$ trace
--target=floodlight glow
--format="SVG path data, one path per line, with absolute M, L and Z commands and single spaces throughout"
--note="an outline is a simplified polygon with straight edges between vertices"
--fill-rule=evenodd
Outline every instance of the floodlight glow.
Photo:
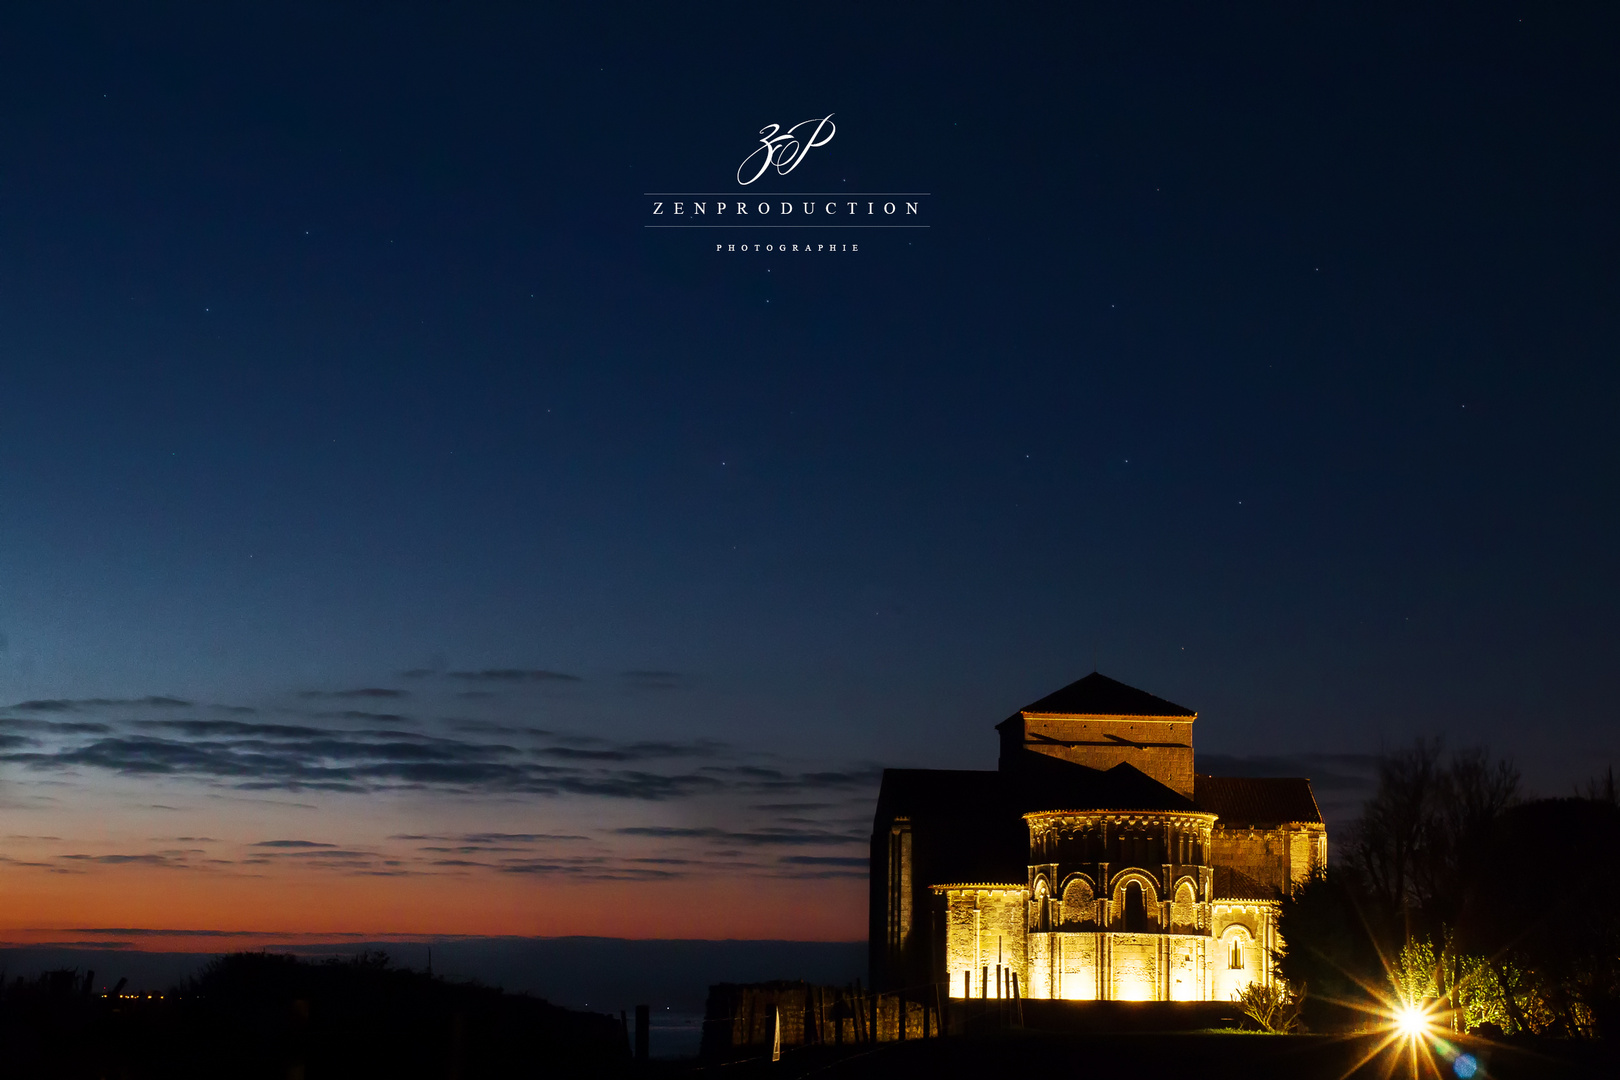
M 1398 1029 L 1408 1036 L 1414 1038 L 1423 1034 L 1428 1026 L 1428 1017 L 1422 1009 L 1414 1006 L 1403 1006 L 1396 1015 L 1396 1022 Z

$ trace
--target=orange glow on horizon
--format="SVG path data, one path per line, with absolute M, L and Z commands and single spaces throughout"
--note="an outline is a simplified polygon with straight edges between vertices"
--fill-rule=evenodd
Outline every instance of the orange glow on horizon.
M 286 872 L 270 877 L 194 874 L 143 866 L 120 866 L 84 874 L 10 873 L 0 883 L 0 942 L 14 944 L 66 943 L 147 951 L 219 952 L 239 948 L 326 942 L 404 940 L 442 936 L 597 936 L 626 938 L 755 939 L 853 941 L 865 938 L 866 883 L 852 878 L 810 880 L 760 877 L 591 882 L 536 880 L 515 875 L 372 877 L 314 872 Z

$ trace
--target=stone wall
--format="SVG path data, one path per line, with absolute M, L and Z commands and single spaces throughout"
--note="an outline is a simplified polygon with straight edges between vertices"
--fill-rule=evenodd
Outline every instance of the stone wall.
M 1203 934 L 1059 933 L 1031 933 L 1029 943 L 1030 978 L 1026 995 L 1033 1000 L 1056 998 L 1074 1001 L 1107 1000 L 1148 1001 L 1197 1001 L 1210 999 L 1209 938 Z
M 1308 877 L 1312 867 L 1327 856 L 1325 827 L 1318 824 L 1293 824 L 1270 828 L 1227 826 L 1217 823 L 1212 834 L 1211 865 L 1236 869 L 1264 888 L 1285 894 Z
M 1246 902 L 1214 903 L 1212 913 L 1212 940 L 1208 962 L 1211 997 L 1219 1001 L 1232 1001 L 1252 982 L 1270 983 L 1273 979 L 1272 955 L 1282 944 L 1276 930 L 1277 905 L 1273 902 Z M 1240 966 L 1232 967 L 1234 945 Z
M 950 997 L 1011 997 L 1014 989 L 1012 979 L 1016 975 L 1019 994 L 1028 997 L 1030 981 L 1027 959 L 1028 890 L 1021 886 L 985 884 L 934 886 L 934 891 L 943 897 L 945 908 L 945 974 Z
M 1103 771 L 1124 762 L 1191 799 L 1194 791 L 1194 757 L 1192 745 L 1192 721 L 1139 718 L 1080 718 L 1027 715 L 1022 717 L 1021 750 L 1060 758 Z

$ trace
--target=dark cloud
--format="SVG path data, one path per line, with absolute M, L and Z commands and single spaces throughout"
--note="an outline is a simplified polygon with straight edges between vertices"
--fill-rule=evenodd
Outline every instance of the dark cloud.
M 339 712 L 331 712 L 317 714 L 324 718 L 366 721 L 380 723 L 407 723 L 414 722 L 401 714 L 389 713 L 380 713 L 355 710 L 346 710 Z
M 396 699 L 410 696 L 408 691 L 398 689 L 370 687 L 336 691 L 309 690 L 300 693 L 299 697 L 307 699 L 353 699 L 357 698 L 382 699 Z
M 515 853 L 526 852 L 530 850 L 527 846 L 495 845 L 426 845 L 417 849 L 425 853 L 446 855 L 451 854 L 457 854 L 466 855 L 470 854 Z
M 867 877 L 867 870 L 861 869 L 838 867 L 809 867 L 799 868 L 787 867 L 777 869 L 776 873 L 768 873 L 763 876 L 800 880 L 855 879 L 863 879 Z
M 140 864 L 167 867 L 173 867 L 179 865 L 171 856 L 154 854 L 111 854 L 107 855 L 65 854 L 57 857 L 61 859 L 95 863 L 105 865 Z
M 298 725 L 267 724 L 222 720 L 159 720 L 135 722 L 136 727 L 170 730 L 197 737 L 226 736 L 242 737 L 257 736 L 274 738 L 297 739 L 323 737 L 329 733 L 323 729 Z
M 249 846 L 255 847 L 287 849 L 336 848 L 334 844 L 304 840 L 279 839 L 257 842 Z
M 545 876 L 570 876 L 599 881 L 631 881 L 664 880 L 687 876 L 685 872 L 645 867 L 590 865 L 583 865 L 566 861 L 527 861 L 505 863 L 495 867 L 502 873 Z
M 596 761 L 629 761 L 662 758 L 691 757 L 714 757 L 722 755 L 730 748 L 725 744 L 707 739 L 688 743 L 681 743 L 662 741 L 637 741 L 610 748 L 594 748 L 555 746 L 536 749 L 530 752 L 537 756 L 565 760 Z
M 245 937 L 286 938 L 296 935 L 285 931 L 180 929 L 170 928 L 71 928 L 69 932 L 100 935 L 105 934 L 138 937 L 189 937 L 212 938 Z M 334 936 L 359 936 L 353 935 L 335 934 Z
M 412 668 L 400 672 L 398 677 L 409 679 L 420 679 L 430 677 L 438 673 L 437 670 L 430 668 Z
M 530 751 L 537 756 L 569 760 L 596 761 L 627 761 L 635 759 L 633 755 L 624 750 L 590 749 L 566 747 L 547 747 Z
M 0 855 L 0 863 L 11 866 L 46 869 L 55 872 L 61 872 L 61 868 L 46 862 L 18 860 L 7 856 Z
M 647 800 L 660 800 L 723 789 L 723 780 L 698 773 L 669 774 L 627 769 L 552 765 L 508 760 L 520 752 L 511 746 L 395 733 L 331 734 L 290 725 L 257 725 L 228 721 L 161 722 L 164 726 L 202 737 L 187 741 L 146 736 L 109 737 L 51 751 L 0 749 L 0 760 L 37 770 L 85 766 L 131 775 L 174 775 L 226 782 L 240 790 L 320 790 L 361 792 L 399 786 L 537 794 L 584 794 Z
M 450 729 L 462 732 L 503 735 L 526 735 L 536 737 L 550 737 L 557 734 L 551 730 L 529 726 L 505 724 L 475 720 L 451 721 Z
M 816 866 L 858 867 L 864 869 L 868 868 L 869 860 L 865 857 L 813 856 L 792 855 L 780 857 L 778 861 L 784 864 Z
M 641 826 L 620 828 L 614 831 L 619 835 L 669 839 L 689 839 L 718 841 L 754 846 L 775 846 L 844 845 L 866 842 L 869 838 L 865 833 L 854 831 L 833 831 L 824 829 L 772 827 L 751 831 L 737 831 L 706 827 Z
M 21 702 L 8 707 L 15 710 L 39 712 L 55 712 L 74 711 L 84 708 L 129 707 L 192 707 L 192 702 L 177 698 L 162 696 L 148 696 L 140 698 L 119 699 L 107 698 L 61 699 L 41 699 Z
M 459 783 L 524 780 L 534 772 L 485 760 L 517 752 L 511 747 L 423 737 L 374 739 L 359 733 L 341 736 L 288 725 L 252 725 L 229 721 L 169 722 L 204 726 L 179 728 L 189 734 L 235 736 L 184 741 L 142 736 L 106 738 L 49 753 L 25 752 L 0 753 L 0 759 L 38 769 L 85 765 L 131 775 L 153 774 L 188 775 L 237 781 L 236 786 L 247 789 L 307 787 L 334 790 L 362 790 L 391 781 L 430 783 Z
M 472 795 L 584 795 L 654 802 L 709 794 L 868 788 L 876 782 L 877 770 L 803 773 L 728 761 L 741 751 L 717 740 L 634 740 L 615 742 L 599 736 L 566 735 L 526 726 L 450 720 L 446 735 L 383 726 L 328 728 L 309 723 L 278 723 L 226 718 L 160 718 L 122 721 L 121 726 L 71 724 L 42 718 L 0 720 L 0 762 L 36 771 L 91 768 L 127 775 L 186 778 L 239 791 L 323 791 L 356 793 L 405 789 L 437 789 Z M 344 710 L 328 718 L 371 724 L 399 721 L 396 714 Z M 524 749 L 498 737 L 544 738 L 550 744 Z
M 536 682 L 555 681 L 578 682 L 583 681 L 580 676 L 541 669 L 485 669 L 478 671 L 453 671 L 448 673 L 449 678 L 468 681 L 505 682 Z
M 31 718 L 0 718 L 0 729 L 15 731 L 31 731 L 59 735 L 107 733 L 114 729 L 106 723 L 82 721 L 53 721 Z

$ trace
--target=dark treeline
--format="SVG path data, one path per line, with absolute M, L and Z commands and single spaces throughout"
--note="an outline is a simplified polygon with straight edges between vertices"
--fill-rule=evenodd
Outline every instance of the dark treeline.
M 92 993 L 93 973 L 59 971 L 0 985 L 0 1074 L 21 1076 L 84 1077 L 322 1077 L 505 1077 L 612 1074 L 629 1063 L 629 1047 L 619 1018 L 565 1009 L 528 996 L 391 967 L 381 953 L 320 962 L 267 953 L 239 953 L 216 958 L 186 985 L 156 997 Z
M 1573 797 L 1525 800 L 1516 769 L 1478 749 L 1444 755 L 1439 742 L 1421 741 L 1380 761 L 1377 788 L 1358 821 L 1336 845 L 1332 866 L 1283 903 L 1280 928 L 1287 949 L 1277 962 L 1285 979 L 1306 991 L 1306 1020 L 1317 1029 L 1360 1024 L 1374 1012 L 1434 999 L 1443 1024 L 1490 1035 L 1592 1036 L 1620 1034 L 1620 808 L 1612 772 Z

